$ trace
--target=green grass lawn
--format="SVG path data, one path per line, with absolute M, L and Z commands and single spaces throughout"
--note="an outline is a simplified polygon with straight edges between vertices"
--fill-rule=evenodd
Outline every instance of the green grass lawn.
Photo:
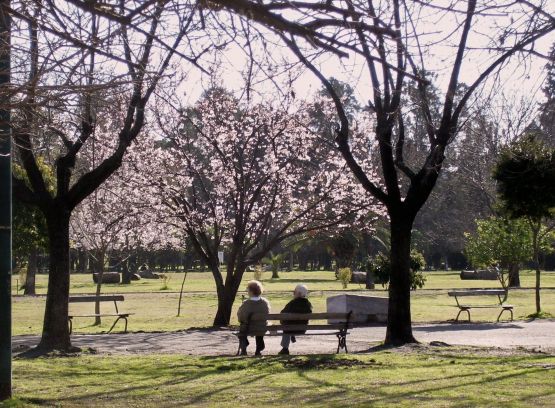
M 392 407 L 471 407 L 476 406 L 521 407 L 555 406 L 555 357 L 538 354 L 493 355 L 472 349 L 424 347 L 399 351 L 380 351 L 365 355 L 243 358 L 173 356 L 107 356 L 54 357 L 31 360 L 16 360 L 14 364 L 14 385 L 15 399 L 0 406 L 5 407 L 49 406 L 64 407 L 174 407 L 196 406 L 211 407 L 246 406 L 269 406 Z
M 280 272 L 280 279 L 271 280 L 271 272 L 264 272 L 262 280 L 267 291 L 291 291 L 295 284 L 302 282 L 308 285 L 311 291 L 324 290 L 343 290 L 341 284 L 335 277 L 334 273 L 330 271 L 294 271 L 292 272 Z M 167 273 L 167 281 L 147 279 L 132 282 L 130 285 L 110 284 L 103 285 L 103 292 L 107 293 L 154 292 L 179 292 L 183 277 L 183 273 Z M 447 271 L 438 271 L 436 272 L 424 272 L 427 279 L 424 289 L 443 289 L 477 287 L 484 288 L 500 287 L 498 281 L 464 281 L 459 278 L 459 272 Z M 215 292 L 215 286 L 211 272 L 189 272 L 186 279 L 185 288 L 186 292 Z M 96 289 L 90 274 L 71 274 L 71 293 L 94 293 Z M 521 271 L 521 287 L 535 287 L 535 275 L 530 271 Z M 542 272 L 542 286 L 555 288 L 555 272 Z M 37 282 L 36 286 L 38 294 L 45 294 L 47 287 L 47 275 L 42 274 L 37 276 Z M 347 290 L 361 290 L 365 286 L 357 284 L 350 284 Z M 253 272 L 247 272 L 242 280 L 246 283 L 254 277 Z M 20 278 L 16 274 L 12 279 L 12 292 L 16 294 L 16 280 Z M 162 290 L 166 284 L 167 289 Z
M 164 331 L 209 326 L 216 312 L 217 302 L 214 291 L 208 291 L 213 285 L 210 274 L 204 273 L 189 274 L 185 289 L 189 292 L 183 298 L 181 318 L 176 316 L 179 293 L 159 290 L 162 281 L 146 281 L 135 282 L 130 285 L 103 285 L 103 293 L 124 293 L 126 300 L 121 305 L 120 310 L 135 313 L 130 319 L 129 331 Z M 428 281 L 425 289 L 412 292 L 412 313 L 414 322 L 446 321 L 455 317 L 456 311 L 454 299 L 447 296 L 447 288 L 472 287 L 499 287 L 497 281 L 461 281 L 456 273 L 435 272 L 427 274 Z M 332 272 L 292 272 L 282 274 L 280 280 L 270 280 L 269 272 L 263 280 L 273 311 L 279 311 L 290 299 L 289 291 L 299 282 L 305 282 L 311 290 L 310 298 L 315 311 L 326 311 L 326 297 L 333 295 L 329 290 L 342 291 L 340 283 L 336 281 Z M 14 334 L 37 334 L 41 332 L 45 297 L 17 296 L 13 298 Z M 523 318 L 534 312 L 534 290 L 514 290 L 510 292 L 509 302 L 515 306 L 515 318 Z M 75 319 L 74 330 L 78 333 L 106 332 L 114 321 L 110 318 L 104 318 L 101 326 L 92 326 L 93 319 Z M 73 275 L 71 293 L 92 293 L 93 286 L 89 281 L 91 276 Z M 555 315 L 555 289 L 542 290 L 542 304 L 545 311 Z M 473 321 L 495 321 L 498 311 L 491 309 L 478 309 L 472 312 Z M 77 314 L 88 314 L 93 312 L 94 304 L 70 304 L 70 312 Z M 348 290 L 379 296 L 387 296 L 386 290 L 365 291 L 360 285 L 351 284 Z M 545 286 L 555 287 L 555 273 L 544 273 Z M 528 287 L 534 279 L 532 273 L 525 272 L 522 277 L 523 285 Z M 102 312 L 113 312 L 113 303 L 102 303 Z M 473 302 L 480 301 L 491 302 L 495 299 L 473 299 Z M 234 307 L 240 304 L 240 293 Z M 173 278 L 176 282 L 181 274 L 176 274 Z M 44 277 L 40 276 L 41 285 L 45 284 Z M 232 324 L 236 323 L 234 310 Z M 140 290 L 149 286 L 151 291 Z M 199 293 L 202 288 L 207 293 Z M 247 275 L 245 282 L 252 277 Z

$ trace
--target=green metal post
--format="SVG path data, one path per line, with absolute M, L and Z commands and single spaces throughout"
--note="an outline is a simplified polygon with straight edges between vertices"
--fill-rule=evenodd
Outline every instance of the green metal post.
M 12 383 L 11 316 L 11 275 L 12 271 L 11 236 L 11 199 L 12 195 L 11 178 L 11 135 L 9 97 L 8 89 L 10 82 L 10 17 L 5 8 L 10 6 L 10 1 L 0 0 L 0 7 L 0 401 L 8 399 L 12 396 Z

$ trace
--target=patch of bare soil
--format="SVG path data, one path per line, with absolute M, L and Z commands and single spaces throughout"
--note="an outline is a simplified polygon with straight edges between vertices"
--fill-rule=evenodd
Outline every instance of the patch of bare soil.
M 331 369 L 341 369 L 357 367 L 365 367 L 381 365 L 382 363 L 375 361 L 377 360 L 371 359 L 368 361 L 363 361 L 345 358 L 336 358 L 333 356 L 322 356 L 317 357 L 311 356 L 311 358 L 301 357 L 295 357 L 281 361 L 282 365 L 287 368 L 306 370 Z

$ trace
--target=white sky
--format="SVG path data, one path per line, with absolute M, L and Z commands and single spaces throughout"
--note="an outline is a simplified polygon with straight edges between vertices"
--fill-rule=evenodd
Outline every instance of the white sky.
M 498 82 L 489 81 L 482 89 L 484 93 L 492 93 L 494 102 L 496 95 L 502 95 L 506 98 L 516 100 L 529 99 L 531 103 L 542 100 L 543 96 L 541 89 L 545 76 L 544 68 L 547 60 L 536 57 L 523 61 L 518 57 L 514 57 L 503 69 Z M 217 73 L 211 78 L 193 69 L 188 76 L 184 89 L 179 91 L 183 93 L 187 102 L 192 103 L 197 100 L 204 90 L 213 85 L 221 85 L 240 94 L 244 89 L 244 74 L 247 69 L 248 60 L 242 44 L 234 44 L 217 58 L 221 63 Z M 433 31 L 423 38 L 442 39 L 441 44 L 430 48 L 425 64 L 427 70 L 435 72 L 439 77 L 434 84 L 444 91 L 447 85 L 451 67 L 451 61 L 455 53 L 454 46 L 459 39 L 458 35 L 447 36 L 458 21 L 447 21 L 445 16 L 430 15 L 428 25 L 423 25 L 421 29 Z M 332 76 L 349 83 L 354 87 L 357 98 L 361 103 L 369 100 L 372 96 L 366 67 L 358 57 L 340 60 L 334 56 L 328 55 L 319 60 L 318 64 L 327 78 Z M 467 52 L 460 76 L 460 81 L 467 83 L 472 83 L 484 65 L 493 55 L 480 49 Z M 489 34 L 495 32 L 496 28 L 512 16 L 478 20 L 468 40 L 469 47 L 481 48 L 487 45 L 486 38 Z M 296 94 L 301 98 L 308 97 L 322 87 L 319 80 L 311 73 L 304 70 L 293 84 Z M 271 47 L 271 58 L 278 61 L 284 60 L 297 61 L 284 46 L 276 46 Z M 264 80 L 254 88 L 269 98 L 275 97 L 276 85 L 268 80 Z M 535 50 L 546 55 L 555 40 L 555 32 L 537 42 Z M 298 75 L 296 71 L 292 73 L 277 75 L 273 78 L 282 90 L 287 87 L 288 77 Z M 259 74 L 258 79 L 265 78 L 265 75 Z

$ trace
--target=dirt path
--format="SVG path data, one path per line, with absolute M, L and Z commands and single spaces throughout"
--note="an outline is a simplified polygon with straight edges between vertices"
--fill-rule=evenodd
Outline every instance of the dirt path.
M 158 353 L 204 355 L 232 355 L 236 352 L 237 342 L 231 331 L 197 330 L 188 330 L 177 332 L 77 335 L 72 336 L 73 345 L 84 348 L 91 348 L 102 354 L 147 354 Z M 414 326 L 415 337 L 420 341 L 426 343 L 437 341 L 453 345 L 463 345 L 514 348 L 520 347 L 555 352 L 555 319 L 529 322 L 458 324 L 423 324 Z M 334 336 L 302 336 L 291 348 L 292 354 L 324 353 L 334 353 L 338 343 Z M 363 351 L 383 340 L 385 335 L 385 327 L 354 328 L 348 338 L 349 351 Z M 39 336 L 15 336 L 13 340 L 14 351 L 19 352 L 37 344 Z M 264 354 L 275 354 L 280 350 L 279 337 L 266 337 L 266 350 Z

